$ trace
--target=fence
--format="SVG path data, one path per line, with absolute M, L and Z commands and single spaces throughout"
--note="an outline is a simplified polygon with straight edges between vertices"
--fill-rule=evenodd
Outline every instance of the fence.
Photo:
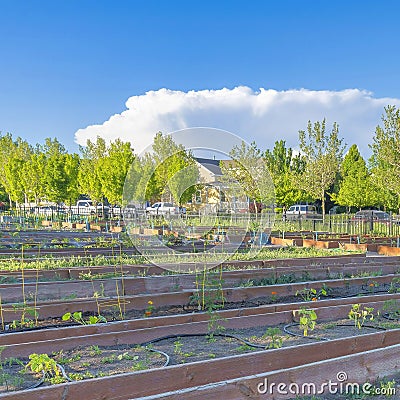
M 274 231 L 277 231 L 282 233 L 307 231 L 336 234 L 365 235 L 371 234 L 378 235 L 396 237 L 400 237 L 400 219 L 396 219 L 391 216 L 390 220 L 362 219 L 357 220 L 353 214 L 348 214 L 326 215 L 324 220 L 320 219 L 309 219 L 297 218 L 289 220 L 283 218 L 282 214 L 268 214 L 263 216 L 263 222 Z M 10 211 L 5 212 L 0 215 L 0 224 L 3 226 L 13 224 L 18 224 L 22 229 L 30 227 L 36 227 L 41 224 L 41 220 L 49 220 L 55 222 L 92 222 L 98 219 L 98 215 L 79 215 L 73 214 L 60 210 L 32 208 L 19 207 Z M 261 220 L 254 213 L 246 214 L 205 215 L 200 213 L 196 214 L 189 214 L 180 216 L 182 225 L 190 226 L 193 232 L 202 227 L 208 227 L 235 228 L 252 230 L 257 227 L 257 223 Z M 123 217 L 119 215 L 113 217 L 119 220 Z
M 336 234 L 365 235 L 372 234 L 386 236 L 400 236 L 400 221 L 392 217 L 388 220 L 377 220 L 372 218 L 368 219 L 356 219 L 353 214 L 340 214 L 336 215 L 326 215 L 324 221 L 321 219 L 303 219 L 299 218 L 288 221 L 284 219 L 282 215 L 277 215 L 275 222 L 274 229 L 275 230 L 283 232 L 295 232 L 304 231 L 323 232 Z

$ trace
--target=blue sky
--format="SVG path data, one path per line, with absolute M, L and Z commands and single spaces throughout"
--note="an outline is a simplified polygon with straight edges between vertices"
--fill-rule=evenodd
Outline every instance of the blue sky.
M 353 88 L 372 92 L 374 98 L 400 98 L 399 59 L 398 43 L 400 2 L 396 1 L 232 1 L 55 1 L 36 1 L 0 0 L 0 130 L 22 137 L 33 143 L 56 136 L 71 150 L 78 149 L 74 139 L 75 132 L 94 124 L 102 124 L 115 114 L 123 112 L 128 98 L 164 88 L 181 92 L 209 90 L 246 86 L 256 91 L 260 88 L 282 91 L 305 88 L 311 91 L 340 91 Z M 305 122 L 312 117 L 304 115 Z

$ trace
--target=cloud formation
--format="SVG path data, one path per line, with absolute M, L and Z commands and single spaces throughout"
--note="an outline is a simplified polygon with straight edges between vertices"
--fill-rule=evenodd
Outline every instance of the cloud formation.
M 341 91 L 315 91 L 306 89 L 279 91 L 261 88 L 258 92 L 242 86 L 233 89 L 207 90 L 185 92 L 162 89 L 131 97 L 126 101 L 126 110 L 112 116 L 102 124 L 89 126 L 75 132 L 75 142 L 85 146 L 87 139 L 94 140 L 98 135 L 109 141 L 119 138 L 125 141 L 130 141 L 136 152 L 140 153 L 146 146 L 150 145 L 156 132 L 160 131 L 166 133 L 192 127 L 211 127 L 227 130 L 250 142 L 254 140 L 261 149 L 272 148 L 276 140 L 284 139 L 289 147 L 298 148 L 298 131 L 306 129 L 308 120 L 315 121 L 326 118 L 329 130 L 334 122 L 338 122 L 340 134 L 348 145 L 356 143 L 365 157 L 369 155 L 368 143 L 372 143 L 372 137 L 376 126 L 381 123 L 381 117 L 384 111 L 384 107 L 390 104 L 400 106 L 400 99 L 392 98 L 374 98 L 370 92 L 357 89 L 349 89 Z

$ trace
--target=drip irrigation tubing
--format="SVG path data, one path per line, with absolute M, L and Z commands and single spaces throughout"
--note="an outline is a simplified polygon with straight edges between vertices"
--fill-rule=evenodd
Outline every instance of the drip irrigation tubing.
M 283 329 L 284 332 L 294 337 L 299 337 L 308 339 L 313 340 L 325 341 L 329 341 L 330 339 L 322 337 L 311 336 L 297 333 L 290 330 L 289 329 L 290 327 L 295 326 L 299 326 L 299 323 L 298 323 L 294 322 L 296 323 L 291 323 L 284 326 Z
M 383 313 L 382 316 L 384 318 L 391 321 L 400 321 L 400 314 L 397 314 L 397 318 L 396 316 L 395 318 L 390 316 L 390 313 Z
M 314 340 L 325 341 L 327 341 L 332 340 L 324 337 L 318 337 L 310 335 L 305 336 L 299 333 L 294 332 L 289 329 L 290 327 L 295 326 L 299 326 L 299 323 L 296 322 L 285 325 L 283 328 L 284 332 L 294 337 L 299 337 Z M 362 325 L 363 328 L 367 328 L 386 331 L 386 328 L 377 326 L 369 325 Z M 354 327 L 354 324 L 337 324 L 338 327 L 343 327 L 341 326 L 348 327 Z
M 155 349 L 147 347 L 145 347 L 146 350 L 152 352 L 157 353 L 165 357 L 165 361 L 162 367 L 165 367 L 169 365 L 170 360 L 170 356 L 166 353 L 160 350 Z M 46 376 L 46 372 L 42 370 L 42 376 L 40 380 L 33 385 L 32 385 L 24 390 L 28 390 L 36 388 L 40 386 L 45 382 Z M 74 380 L 69 377 L 62 365 L 61 365 L 57 363 L 57 367 L 60 371 L 63 378 L 69 382 L 74 382 Z
M 366 328 L 378 330 L 386 331 L 387 329 L 383 327 L 371 325 L 365 324 L 361 326 L 363 327 L 361 328 Z M 355 327 L 354 322 L 353 324 L 349 323 L 345 324 L 337 324 L 337 326 L 351 327 Z
M 184 337 L 206 337 L 211 335 L 211 334 L 202 334 L 198 333 L 200 334 L 176 334 L 164 336 L 145 342 L 139 345 L 145 347 L 152 344 L 165 340 L 170 339 L 176 339 Z M 231 338 L 235 339 L 244 344 L 251 347 L 264 349 L 267 347 L 264 345 L 262 345 L 250 342 L 238 336 L 231 334 L 227 334 L 215 333 L 211 336 L 216 337 L 220 337 Z

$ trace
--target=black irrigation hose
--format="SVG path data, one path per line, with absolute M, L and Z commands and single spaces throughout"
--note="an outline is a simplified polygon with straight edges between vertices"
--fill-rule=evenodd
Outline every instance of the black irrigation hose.
M 36 388 L 43 384 L 45 380 L 46 376 L 45 372 L 43 370 L 42 372 L 42 376 L 40 380 L 34 384 L 23 390 L 28 390 Z
M 290 335 L 296 337 L 300 337 L 315 340 L 325 341 L 329 341 L 330 339 L 322 337 L 310 336 L 306 336 L 290 331 L 288 328 L 292 326 L 297 326 L 300 324 L 295 322 L 296 323 L 291 323 L 284 326 L 283 328 L 284 332 Z M 373 329 L 386 331 L 386 328 L 377 326 L 367 325 L 363 325 L 362 327 L 364 328 L 368 328 Z M 354 327 L 354 324 L 337 324 L 338 327 L 342 326 L 349 327 Z
M 393 321 L 400 321 L 400 315 L 396 318 L 390 317 L 390 314 L 389 313 L 385 313 L 381 315 L 383 316 L 382 317 L 388 320 Z
M 46 374 L 43 370 L 42 373 L 42 377 L 35 383 L 30 386 L 27 387 L 22 390 L 30 390 L 39 387 L 44 382 L 46 377 Z M 11 367 L 11 364 L 18 364 L 14 361 L 12 361 L 10 365 Z
M 377 290 L 370 292 L 360 292 L 356 294 L 348 295 L 337 295 L 339 296 L 331 295 L 326 296 L 334 299 L 339 298 L 346 298 L 357 297 L 360 295 L 372 295 L 380 293 L 388 293 L 388 291 L 383 289 L 381 290 Z
M 383 327 L 370 325 L 362 325 L 362 328 L 368 328 L 373 329 L 386 331 L 387 329 Z M 337 326 L 351 327 L 355 327 L 354 322 L 353 324 L 349 323 L 345 324 L 337 324 Z
M 284 326 L 283 328 L 284 332 L 290 335 L 295 337 L 299 337 L 314 340 L 325 341 L 329 341 L 329 339 L 323 337 L 309 336 L 305 336 L 301 334 L 290 331 L 288 328 L 293 326 L 297 326 L 300 324 L 295 322 L 296 323 L 291 323 Z
M 162 367 L 166 367 L 169 363 L 170 362 L 170 358 L 168 354 L 162 351 L 156 349 L 148 348 L 146 346 L 146 350 L 156 353 L 160 354 L 165 357 L 166 361 L 164 363 Z M 36 388 L 40 386 L 44 383 L 46 378 L 46 374 L 45 371 L 42 371 L 42 378 L 37 382 L 33 385 L 24 390 L 28 390 Z M 74 380 L 69 377 L 62 365 L 58 364 L 57 365 L 57 366 L 61 373 L 62 377 L 68 381 L 69 382 L 74 382 Z
M 141 344 L 139 345 L 145 347 L 154 343 L 161 342 L 159 341 L 170 339 L 176 339 L 184 337 L 205 337 L 211 335 L 209 334 L 202 334 L 198 333 L 200 334 L 177 334 L 169 335 L 157 338 Z M 251 347 L 265 349 L 266 346 L 249 342 L 244 339 L 232 334 L 222 334 L 216 333 L 212 335 L 215 337 L 223 337 L 232 338 L 237 340 L 242 343 Z

